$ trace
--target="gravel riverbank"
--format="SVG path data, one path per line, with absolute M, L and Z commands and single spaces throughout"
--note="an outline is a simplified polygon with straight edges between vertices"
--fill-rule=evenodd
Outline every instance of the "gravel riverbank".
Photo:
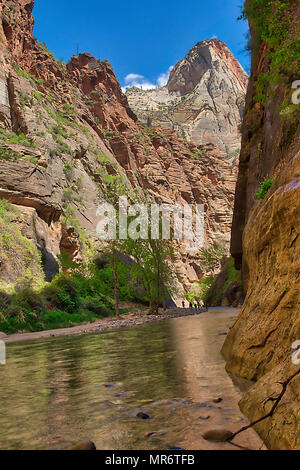
M 194 315 L 198 315 L 204 312 L 204 309 L 175 308 L 171 308 L 164 311 L 161 309 L 158 315 L 147 315 L 147 310 L 137 310 L 133 313 L 121 315 L 120 318 L 111 317 L 98 320 L 92 323 L 82 324 L 69 328 L 55 329 L 43 331 L 18 333 L 10 335 L 4 335 L 0 338 L 6 343 L 10 343 L 22 341 L 27 341 L 44 338 L 96 332 L 114 328 L 133 326 L 151 322 L 161 321 L 173 318 Z M 238 314 L 237 309 L 226 309 L 231 311 L 235 314 Z M 211 309 L 212 313 L 215 310 Z

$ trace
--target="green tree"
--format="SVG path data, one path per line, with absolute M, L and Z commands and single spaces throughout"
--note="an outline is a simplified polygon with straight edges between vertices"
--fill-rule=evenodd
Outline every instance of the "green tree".
M 146 240 L 141 239 L 137 240 L 127 239 L 123 245 L 123 250 L 127 255 L 132 257 L 133 261 L 132 270 L 133 279 L 142 283 L 146 293 L 147 298 L 149 302 L 149 314 L 157 314 L 160 305 L 166 306 L 166 302 L 170 295 L 174 294 L 176 290 L 175 279 L 170 263 L 173 257 L 174 251 L 172 241 L 168 240 L 154 240 L 150 238 Z
M 208 273 L 212 277 L 220 267 L 220 263 L 222 259 L 225 254 L 225 251 L 223 247 L 217 244 L 215 244 L 207 248 L 202 248 L 199 255 L 199 264 L 201 269 L 203 273 Z
M 120 307 L 119 303 L 120 291 L 119 275 L 120 263 L 121 263 L 120 259 L 119 242 L 116 240 L 110 240 L 102 250 L 108 264 L 112 268 L 113 276 L 114 288 L 114 292 L 115 312 L 117 317 L 121 316 L 120 315 Z

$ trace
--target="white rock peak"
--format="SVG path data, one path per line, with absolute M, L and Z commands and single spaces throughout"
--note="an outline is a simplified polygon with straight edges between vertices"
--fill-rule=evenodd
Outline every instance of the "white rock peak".
M 171 71 L 167 85 L 150 90 L 142 90 L 136 87 L 127 89 L 126 93 L 130 107 L 142 122 L 152 127 L 157 127 L 175 130 L 180 136 L 198 145 L 215 144 L 227 158 L 237 158 L 239 152 L 241 139 L 239 129 L 241 123 L 248 80 L 247 74 L 224 43 L 216 39 L 211 39 L 197 43 L 188 53 L 184 59 L 177 63 Z

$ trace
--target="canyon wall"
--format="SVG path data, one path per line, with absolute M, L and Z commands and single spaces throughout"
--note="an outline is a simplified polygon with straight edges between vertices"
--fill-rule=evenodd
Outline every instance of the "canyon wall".
M 134 87 L 126 90 L 126 94 L 129 104 L 141 122 L 156 127 L 171 129 L 184 138 L 197 144 L 214 144 L 230 160 L 238 160 L 241 139 L 240 128 L 244 107 L 244 101 L 248 80 L 248 76 L 229 50 L 226 44 L 216 39 L 212 39 L 200 42 L 191 49 L 183 60 L 177 63 L 171 72 L 167 83 L 164 87 L 148 90 L 144 90 Z
M 265 102 L 258 98 L 260 77 L 271 76 L 274 66 L 267 43 L 260 40 L 257 27 L 251 22 L 253 51 L 252 56 L 252 71 L 246 99 L 246 108 L 243 126 L 243 134 L 232 230 L 231 251 L 237 266 L 241 267 L 247 294 L 243 309 L 223 346 L 223 353 L 227 361 L 227 370 L 234 374 L 257 382 L 244 396 L 240 404 L 242 410 L 252 422 L 273 411 L 270 416 L 255 427 L 270 449 L 300 449 L 300 370 L 296 360 L 292 361 L 292 354 L 296 352 L 292 347 L 295 341 L 300 340 L 300 147 L 299 104 L 292 104 L 292 83 L 299 78 L 299 57 L 292 60 L 289 69 L 281 68 L 281 78 L 278 84 L 268 79 L 265 96 L 270 93 Z M 288 2 L 290 6 L 283 13 L 283 21 L 289 21 L 285 38 L 280 47 L 291 42 L 295 51 L 299 46 L 299 29 L 300 7 L 298 2 Z M 275 181 L 263 199 L 257 199 L 256 195 L 261 183 L 270 179 Z M 281 24 L 277 19 L 279 35 Z M 251 7 L 251 0 L 245 4 Z
M 183 204 L 205 204 L 205 240 L 208 245 L 216 241 L 229 249 L 230 233 L 237 168 L 237 161 L 233 158 L 225 158 L 221 148 L 211 143 L 199 145 L 187 142 L 170 129 L 149 128 L 138 121 L 121 89 L 109 62 L 97 60 L 86 52 L 72 58 L 68 64 L 57 61 L 47 48 L 33 37 L 33 0 L 1 0 L 0 6 L 0 197 L 18 206 L 23 216 L 23 223 L 18 222 L 22 233 L 42 251 L 47 280 L 52 278 L 58 254 L 64 250 L 79 262 L 82 258 L 84 246 L 88 245 L 88 239 L 97 245 L 95 230 L 99 220 L 96 215 L 97 206 L 111 195 L 147 195 L 158 203 Z M 182 242 L 178 247 L 174 264 L 179 282 L 185 290 L 201 275 L 196 252 L 191 253 Z M 5 260 L 0 265 L 0 275 L 5 282 L 23 276 L 24 272 L 15 272 L 15 276 L 5 277 Z

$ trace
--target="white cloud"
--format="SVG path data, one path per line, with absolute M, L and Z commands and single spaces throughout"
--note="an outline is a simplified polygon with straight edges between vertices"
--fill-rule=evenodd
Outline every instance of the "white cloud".
M 169 78 L 170 73 L 174 66 L 170 66 L 167 72 L 160 74 L 154 84 L 142 75 L 134 73 L 130 73 L 124 78 L 125 85 L 122 89 L 125 93 L 127 88 L 136 87 L 145 90 L 156 89 L 154 88 L 162 87 L 166 85 Z
M 138 74 L 131 73 L 127 75 L 124 80 L 126 84 L 130 83 L 137 80 L 144 79 L 144 77 L 143 76 Z
M 126 91 L 127 88 L 136 87 L 140 88 L 144 90 L 148 90 L 151 89 L 156 88 L 156 85 L 147 80 L 143 75 L 133 73 L 129 73 L 124 79 L 125 85 L 122 89 Z
M 157 80 L 157 83 L 158 87 L 162 87 L 166 85 L 168 81 L 170 74 L 174 66 L 172 66 L 174 65 L 170 66 L 167 72 L 165 73 L 160 74 Z
M 218 36 L 216 35 L 214 35 L 210 38 L 213 39 L 218 39 Z

